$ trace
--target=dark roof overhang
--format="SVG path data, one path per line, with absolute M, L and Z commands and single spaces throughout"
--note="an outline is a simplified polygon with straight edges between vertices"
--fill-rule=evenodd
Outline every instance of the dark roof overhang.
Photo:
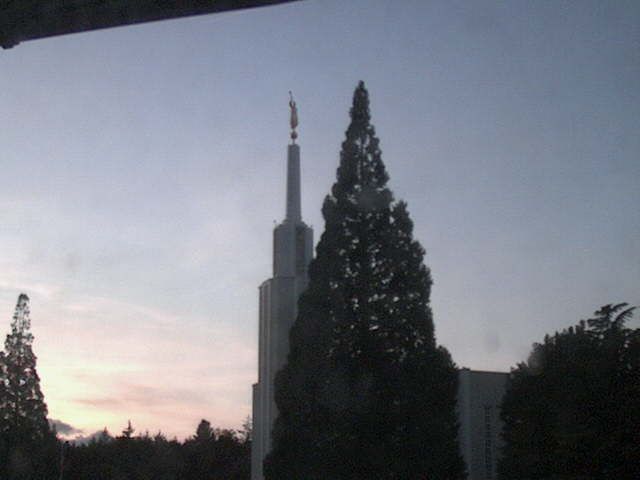
M 286 3 L 298 0 L 0 0 L 0 46 L 6 49 L 28 40 L 126 25 L 204 14 L 216 13 Z

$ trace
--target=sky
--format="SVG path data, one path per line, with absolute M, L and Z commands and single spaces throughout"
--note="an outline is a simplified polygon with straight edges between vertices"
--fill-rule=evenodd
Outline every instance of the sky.
M 280 6 L 181 19 L 26 42 L 0 55 L 0 336 L 7 334 L 18 294 L 29 294 L 37 366 L 50 417 L 70 425 L 69 435 L 88 435 L 105 427 L 117 435 L 130 419 L 137 430 L 183 438 L 193 434 L 201 417 L 222 428 L 239 428 L 251 409 L 251 384 L 257 380 L 258 284 L 271 276 L 272 228 L 284 215 L 289 90 L 293 91 L 299 109 L 303 215 L 318 239 L 323 228 L 320 206 L 333 183 L 354 87 L 363 79 L 370 93 L 372 115 L 396 199 L 405 199 L 434 279 L 432 302 L 438 342 L 446 346 L 459 366 L 504 372 L 526 358 L 534 341 L 588 317 L 602 304 L 622 302 L 640 305 L 640 5 L 634 1 L 601 2 L 307 0 Z

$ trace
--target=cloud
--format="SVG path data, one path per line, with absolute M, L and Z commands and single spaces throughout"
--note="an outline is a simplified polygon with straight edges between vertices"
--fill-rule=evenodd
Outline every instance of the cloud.
M 74 402 L 84 405 L 103 408 L 107 408 L 122 407 L 134 409 L 143 408 L 151 410 L 160 407 L 180 405 L 184 406 L 189 405 L 207 405 L 209 398 L 197 389 L 191 389 L 164 387 L 155 387 L 147 385 L 135 384 L 122 382 L 118 387 L 118 394 L 117 395 L 94 398 L 80 397 L 73 400 Z
M 114 397 L 103 397 L 99 398 L 77 398 L 73 399 L 73 402 L 84 405 L 101 408 L 111 408 L 122 405 L 124 403 L 125 403 L 122 399 Z
M 78 429 L 67 423 L 57 419 L 49 419 L 49 423 L 51 427 L 55 429 L 57 433 L 64 437 L 68 437 L 69 436 L 83 433 L 83 429 Z

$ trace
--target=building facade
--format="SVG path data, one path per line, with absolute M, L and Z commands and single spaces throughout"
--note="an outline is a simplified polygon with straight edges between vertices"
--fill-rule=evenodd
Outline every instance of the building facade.
M 276 374 L 286 361 L 289 349 L 289 332 L 296 318 L 298 297 L 306 287 L 308 282 L 307 270 L 313 254 L 313 230 L 302 221 L 300 191 L 300 147 L 295 142 L 295 130 L 292 130 L 292 143 L 288 145 L 287 158 L 287 188 L 286 215 L 284 221 L 274 229 L 273 242 L 273 277 L 263 282 L 259 289 L 259 366 L 258 383 L 253 385 L 253 436 L 251 458 L 251 480 L 263 480 L 263 460 L 271 449 L 271 432 L 277 413 L 274 397 L 274 382 Z M 296 104 L 292 104 L 292 129 L 295 129 L 293 118 Z
M 500 418 L 500 406 L 504 395 L 509 374 L 501 372 L 474 371 L 464 368 L 459 371 L 459 379 L 457 409 L 459 421 L 459 442 L 462 455 L 466 464 L 468 475 L 468 480 L 492 480 L 497 479 L 497 463 L 499 459 L 502 446 L 501 432 L 503 424 Z

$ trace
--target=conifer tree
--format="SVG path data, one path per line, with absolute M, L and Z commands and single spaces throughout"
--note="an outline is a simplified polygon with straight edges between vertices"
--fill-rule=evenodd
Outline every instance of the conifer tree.
M 9 433 L 16 438 L 27 440 L 36 440 L 42 438 L 50 433 L 50 428 L 46 418 L 47 414 L 47 407 L 39 384 L 40 380 L 36 370 L 36 357 L 32 350 L 33 336 L 30 330 L 30 323 L 29 299 L 27 295 L 21 294 L 18 299 L 11 327 L 11 333 L 7 335 L 5 342 L 5 350 L 3 358 L 2 381 L 0 381 L 0 425 L 3 433 Z
M 201 442 L 205 442 L 215 440 L 214 430 L 211 426 L 210 422 L 204 419 L 202 419 L 198 425 L 196 431 L 194 438 L 195 441 Z
M 459 453 L 455 409 L 457 378 L 455 367 L 446 349 L 437 345 L 429 302 L 431 283 L 430 271 L 423 263 L 424 250 L 412 235 L 413 226 L 404 202 L 396 202 L 387 185 L 388 178 L 375 132 L 370 120 L 368 92 L 361 81 L 355 91 L 350 123 L 342 147 L 336 182 L 323 204 L 325 230 L 317 247 L 317 255 L 310 265 L 310 282 L 299 302 L 299 314 L 290 334 L 290 351 L 287 363 L 276 379 L 276 402 L 279 413 L 273 433 L 273 450 L 264 464 L 267 479 L 441 479 L 454 480 L 464 477 L 464 465 Z
M 51 431 L 47 418 L 47 409 L 39 382 L 39 377 L 36 370 L 36 357 L 32 351 L 33 336 L 30 331 L 29 300 L 28 295 L 20 294 L 11 325 L 11 333 L 7 335 L 5 342 L 5 350 L 0 358 L 0 449 L 7 460 L 0 468 L 0 478 L 43 478 L 55 471 L 56 463 L 51 460 L 55 458 L 56 444 L 55 434 Z
M 127 426 L 122 432 L 120 439 L 131 439 L 133 436 L 134 431 L 136 430 L 132 427 L 131 420 L 128 420 Z

